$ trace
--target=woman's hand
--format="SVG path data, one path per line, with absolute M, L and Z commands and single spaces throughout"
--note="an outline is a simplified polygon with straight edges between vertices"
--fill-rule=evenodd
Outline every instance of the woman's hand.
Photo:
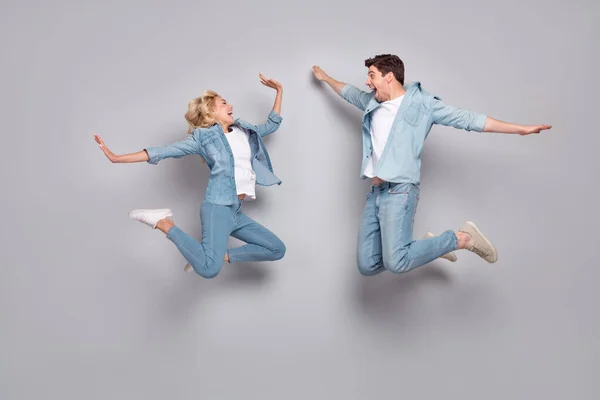
M 139 151 L 139 152 L 121 155 L 116 155 L 108 149 L 103 141 L 99 136 L 95 134 L 94 138 L 105 155 L 112 163 L 129 163 L 144 162 L 149 161 L 149 156 L 146 150 Z
M 114 164 L 117 160 L 117 156 L 111 151 L 107 148 L 104 142 L 101 137 L 96 134 L 94 136 L 95 141 L 98 143 L 100 148 L 108 159 Z
M 282 89 L 282 84 L 277 81 L 273 79 L 264 77 L 260 72 L 259 76 L 261 80 L 261 83 L 266 86 L 274 89 L 278 91 L 276 92 L 281 92 L 283 88 Z

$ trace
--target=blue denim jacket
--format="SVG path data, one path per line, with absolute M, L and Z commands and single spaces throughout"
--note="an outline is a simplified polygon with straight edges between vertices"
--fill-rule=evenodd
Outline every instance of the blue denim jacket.
M 232 150 L 220 124 L 215 124 L 208 128 L 199 128 L 190 133 L 185 140 L 168 145 L 155 147 L 149 147 L 145 149 L 149 156 L 148 163 L 156 165 L 160 160 L 167 158 L 180 158 L 186 155 L 197 154 L 203 157 L 210 170 L 210 176 L 204 199 L 211 203 L 221 205 L 232 205 L 238 202 L 234 171 L 234 162 Z M 256 176 L 256 184 L 264 186 L 269 186 L 282 183 L 274 174 L 270 159 L 262 138 L 276 131 L 279 127 L 282 120 L 281 116 L 272 110 L 264 124 L 254 125 L 239 119 L 235 120 L 234 125 L 249 133 L 249 140 L 252 157 L 252 167 Z
M 431 95 L 422 89 L 419 81 L 404 86 L 406 93 L 392 126 L 389 138 L 379 161 L 374 171 L 374 175 L 388 182 L 420 184 L 421 155 L 425 141 L 433 124 L 445 125 L 464 130 L 482 132 L 486 121 L 486 115 L 458 108 L 444 104 L 439 97 Z M 347 101 L 364 111 L 362 122 L 363 156 L 360 178 L 366 178 L 364 172 L 372 152 L 372 141 L 370 133 L 371 123 L 371 114 L 380 104 L 375 98 L 373 92 L 365 92 L 347 83 L 341 91 L 341 96 Z

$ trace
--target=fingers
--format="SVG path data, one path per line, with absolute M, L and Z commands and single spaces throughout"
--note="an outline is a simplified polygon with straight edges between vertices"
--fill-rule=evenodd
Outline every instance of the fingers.
M 99 137 L 96 133 L 94 136 L 95 141 L 98 143 L 101 148 L 104 148 L 104 143 L 100 136 Z
M 261 78 L 261 83 L 266 84 L 270 83 L 271 79 L 270 78 L 266 78 L 262 73 L 260 75 L 259 73 L 260 80 Z
M 282 87 L 281 83 L 271 78 L 267 78 L 261 73 L 259 76 L 262 84 L 268 87 L 276 89 L 280 87 Z

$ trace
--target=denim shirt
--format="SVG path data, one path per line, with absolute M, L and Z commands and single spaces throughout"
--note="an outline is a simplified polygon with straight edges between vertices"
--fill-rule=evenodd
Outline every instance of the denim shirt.
M 422 89 L 419 81 L 404 86 L 406 93 L 393 123 L 389 137 L 379 161 L 374 170 L 374 175 L 388 182 L 420 184 L 421 155 L 425 141 L 433 124 L 445 125 L 464 130 L 482 132 L 486 121 L 486 115 L 454 107 L 443 103 L 439 97 L 431 95 Z M 374 92 L 365 92 L 347 83 L 340 93 L 342 98 L 364 111 L 362 122 L 363 153 L 361 171 L 361 178 L 365 179 L 364 171 L 372 154 L 372 139 L 370 133 L 372 112 L 381 105 L 374 97 Z
M 185 140 L 168 145 L 146 148 L 149 158 L 148 163 L 156 165 L 160 161 L 166 158 L 179 158 L 192 154 L 197 154 L 204 158 L 210 170 L 210 176 L 204 199 L 211 203 L 221 205 L 232 205 L 238 202 L 234 171 L 234 158 L 231 148 L 220 124 L 215 124 L 208 128 L 196 128 Z M 276 131 L 279 127 L 282 120 L 281 116 L 272 110 L 264 124 L 254 125 L 239 119 L 235 120 L 234 125 L 248 133 L 252 159 L 252 167 L 256 176 L 256 184 L 264 186 L 279 185 L 282 181 L 274 175 L 272 165 L 267 151 L 263 143 L 262 138 Z

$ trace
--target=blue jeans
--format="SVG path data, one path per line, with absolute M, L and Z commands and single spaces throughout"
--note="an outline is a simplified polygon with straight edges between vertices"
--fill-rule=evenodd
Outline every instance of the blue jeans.
M 286 250 L 284 243 L 274 234 L 269 230 L 242 213 L 241 208 L 243 203 L 240 199 L 236 205 L 219 205 L 204 201 L 201 206 L 200 213 L 202 224 L 202 241 L 199 242 L 174 225 L 168 232 L 166 237 L 173 242 L 195 271 L 204 278 L 214 278 L 220 271 L 227 251 L 229 258 L 229 262 L 250 261 L 272 261 L 282 259 Z M 227 250 L 229 235 L 247 243 L 240 247 Z
M 448 230 L 435 238 L 413 241 L 413 229 L 414 219 L 419 197 L 419 187 L 409 183 L 385 183 L 377 186 L 373 186 L 367 196 L 358 238 L 358 249 L 357 260 L 359 272 L 363 275 L 368 276 L 374 275 L 386 270 L 396 273 L 406 272 L 433 261 L 439 257 L 457 249 L 458 243 L 455 233 Z

